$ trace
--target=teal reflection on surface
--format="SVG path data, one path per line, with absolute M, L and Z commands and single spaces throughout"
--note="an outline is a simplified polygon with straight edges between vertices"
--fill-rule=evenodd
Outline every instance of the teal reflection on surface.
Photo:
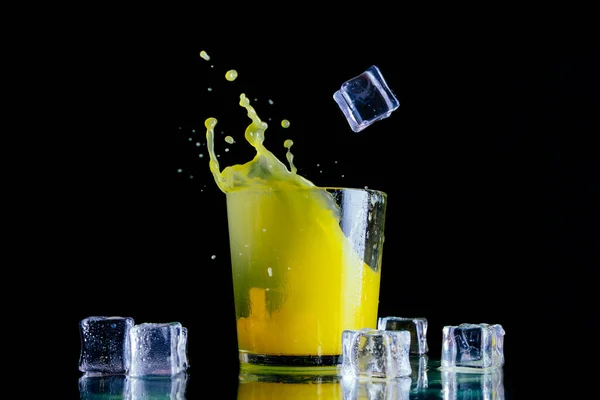
M 243 373 L 239 375 L 239 379 L 237 400 L 273 399 L 366 400 L 401 400 L 416 399 L 423 400 L 432 399 L 455 400 L 504 400 L 503 368 L 464 370 L 441 370 L 439 360 L 430 360 L 427 355 L 411 357 L 412 374 L 408 377 L 389 380 L 347 379 L 334 375 L 322 376 L 318 375 L 284 374 L 253 374 Z
M 121 399 L 126 400 L 144 399 L 165 400 L 177 400 L 186 399 L 185 394 L 186 390 L 187 378 L 186 374 L 171 376 L 159 376 L 136 378 L 124 375 L 100 376 L 83 375 L 79 380 L 80 400 L 117 400 Z

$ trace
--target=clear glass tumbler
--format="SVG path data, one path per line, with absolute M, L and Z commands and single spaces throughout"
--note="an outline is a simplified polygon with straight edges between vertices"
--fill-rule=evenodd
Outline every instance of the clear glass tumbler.
M 342 332 L 347 329 L 376 328 L 378 308 L 387 196 L 384 192 L 368 189 L 311 187 L 285 190 L 243 190 L 226 193 L 227 213 L 231 255 L 239 356 L 242 370 L 314 370 L 316 366 L 320 373 L 339 364 L 342 351 Z

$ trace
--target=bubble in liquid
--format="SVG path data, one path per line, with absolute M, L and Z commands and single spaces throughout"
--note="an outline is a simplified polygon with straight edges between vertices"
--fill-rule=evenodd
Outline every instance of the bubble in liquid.
M 285 119 L 283 119 L 281 123 L 281 125 L 283 128 L 287 128 L 291 125 L 290 124 L 289 120 Z
M 232 70 L 227 71 L 225 76 L 228 81 L 233 81 L 238 77 L 238 73 L 237 71 L 232 69 Z
M 210 56 L 206 53 L 207 52 L 203 50 L 201 51 L 200 52 L 200 57 L 207 61 L 210 60 Z

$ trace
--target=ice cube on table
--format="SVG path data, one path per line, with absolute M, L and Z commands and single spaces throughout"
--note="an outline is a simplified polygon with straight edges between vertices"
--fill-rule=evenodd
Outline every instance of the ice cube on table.
M 91 316 L 81 320 L 79 324 L 81 341 L 81 348 L 79 362 L 79 370 L 87 374 L 120 374 L 127 373 L 129 368 L 130 360 L 129 356 L 130 352 L 129 332 L 134 325 L 134 321 L 132 317 L 109 316 Z
M 443 332 L 441 368 L 455 368 L 455 367 L 484 369 L 485 368 L 500 367 L 504 365 L 504 354 L 503 349 L 505 332 L 502 326 L 498 324 L 491 324 L 483 323 L 477 324 L 467 323 L 463 323 L 457 326 L 443 326 Z
M 172 376 L 186 371 L 188 367 L 187 350 L 187 328 L 183 327 L 180 322 L 170 322 L 166 323 L 145 323 L 137 324 L 131 328 L 129 333 L 131 346 L 131 365 L 129 371 L 129 375 L 134 377 L 149 376 Z
M 394 93 L 388 86 L 381 72 L 377 66 L 373 65 L 361 74 L 343 83 L 340 89 L 334 93 L 333 97 L 350 125 L 351 129 L 355 132 L 359 132 L 375 122 L 390 116 L 392 112 L 398 108 L 400 104 Z
M 409 362 L 410 335 L 409 331 L 390 331 L 366 328 L 358 330 L 345 330 L 342 334 L 342 361 L 340 372 L 341 378 L 368 378 L 392 379 L 411 375 L 412 370 Z
M 416 318 L 410 318 L 389 316 L 387 317 L 380 317 L 378 320 L 378 329 L 383 330 L 406 330 L 410 332 L 411 338 L 411 342 L 410 353 L 420 355 L 428 353 L 427 336 L 428 320 L 425 318 L 420 317 Z

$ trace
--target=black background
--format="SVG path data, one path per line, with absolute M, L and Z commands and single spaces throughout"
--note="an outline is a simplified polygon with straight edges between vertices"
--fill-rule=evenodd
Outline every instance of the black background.
M 50 267 L 35 268 L 35 314 L 52 322 L 52 335 L 45 337 L 45 359 L 53 368 L 53 384 L 45 388 L 64 398 L 77 398 L 80 319 L 95 315 L 132 316 L 136 322 L 179 321 L 189 329 L 189 398 L 200 398 L 210 386 L 222 391 L 222 398 L 236 398 L 237 356 L 225 200 L 209 172 L 205 143 L 204 119 L 216 116 L 221 129 L 238 140 L 236 144 L 216 143 L 222 166 L 246 162 L 254 155 L 241 134 L 249 121 L 238 103 L 240 93 L 247 93 L 261 118 L 270 124 L 264 144 L 284 161 L 283 139 L 291 138 L 298 172 L 319 186 L 371 187 L 389 193 L 379 315 L 420 316 L 428 318 L 430 355 L 439 356 L 442 326 L 470 322 L 500 323 L 505 329 L 505 385 L 508 398 L 528 398 L 528 390 L 579 392 L 588 384 L 577 382 L 567 385 L 577 369 L 595 362 L 597 311 L 595 301 L 598 236 L 598 147 L 592 144 L 598 134 L 598 48 L 591 40 L 594 26 L 588 23 L 587 12 L 524 13 L 520 10 L 374 10 L 363 5 L 352 13 L 325 15 L 307 8 L 274 9 L 278 14 L 232 6 L 230 10 L 115 10 L 86 14 L 55 28 L 59 35 L 51 68 L 57 72 L 51 88 L 62 95 L 52 103 L 46 130 L 56 136 L 43 142 L 55 155 L 34 171 L 43 184 L 28 241 Z M 359 133 L 352 132 L 331 95 L 345 82 L 373 65 L 378 65 L 401 104 L 397 112 Z M 228 69 L 237 69 L 239 78 L 231 83 L 223 77 Z M 286 131 L 278 125 L 284 117 L 292 123 Z M 566 361 L 571 373 L 553 366 Z M 199 58 L 200 50 L 208 51 L 210 62 Z

